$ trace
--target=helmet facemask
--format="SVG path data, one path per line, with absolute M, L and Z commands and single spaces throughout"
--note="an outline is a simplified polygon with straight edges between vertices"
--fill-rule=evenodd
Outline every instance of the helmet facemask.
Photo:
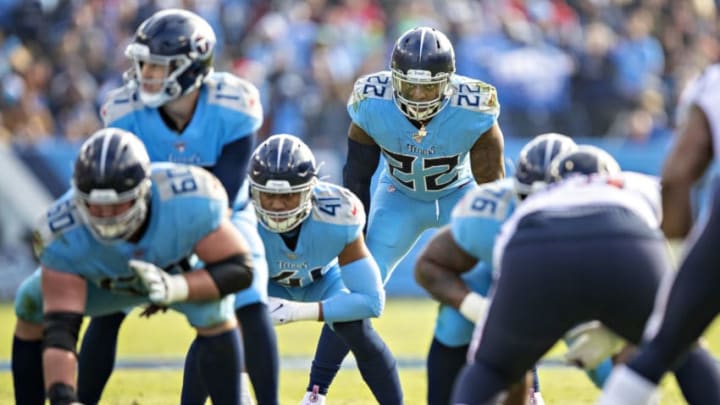
M 83 193 L 73 184 L 76 205 L 81 216 L 88 226 L 90 230 L 97 239 L 104 242 L 112 242 L 117 240 L 130 238 L 141 226 L 147 218 L 150 194 L 150 180 L 146 179 L 133 188 L 119 194 L 113 189 L 94 189 L 87 193 Z M 94 216 L 90 210 L 90 205 L 116 205 L 133 201 L 132 205 L 122 213 L 112 216 Z
M 147 106 L 153 108 L 159 107 L 183 95 L 200 86 L 203 76 L 198 76 L 198 81 L 183 91 L 178 78 L 192 66 L 192 60 L 184 54 L 169 56 L 159 55 L 150 53 L 149 46 L 138 43 L 131 43 L 126 48 L 125 55 L 133 61 L 133 68 L 125 75 L 125 79 L 138 88 L 141 101 Z M 147 79 L 143 77 L 142 69 L 145 62 L 165 67 L 165 73 L 162 79 Z M 145 86 L 159 86 L 158 90 L 154 92 L 145 90 Z
M 262 225 L 271 232 L 282 233 L 288 232 L 298 227 L 310 214 L 312 210 L 312 191 L 317 182 L 317 178 L 313 177 L 309 182 L 293 186 L 286 180 L 268 180 L 265 185 L 254 182 L 250 177 L 251 194 L 256 212 Z M 262 207 L 261 193 L 274 194 L 288 194 L 299 193 L 299 202 L 297 206 L 291 209 L 283 211 L 276 211 Z
M 392 69 L 392 81 L 394 92 L 394 100 L 399 109 L 409 118 L 416 121 L 424 121 L 429 119 L 436 115 L 447 105 L 452 94 L 452 88 L 450 84 L 451 73 L 441 72 L 433 76 L 431 72 L 427 70 L 420 70 L 410 69 L 405 73 L 398 69 Z M 416 92 L 418 87 L 420 87 L 419 93 L 424 95 L 428 94 L 433 95 L 429 100 L 414 100 L 413 96 Z

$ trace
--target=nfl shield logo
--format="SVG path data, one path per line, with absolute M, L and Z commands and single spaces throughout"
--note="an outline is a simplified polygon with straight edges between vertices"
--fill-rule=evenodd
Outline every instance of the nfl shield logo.
M 184 142 L 179 142 L 175 143 L 175 148 L 178 152 L 183 153 L 184 153 L 186 146 Z

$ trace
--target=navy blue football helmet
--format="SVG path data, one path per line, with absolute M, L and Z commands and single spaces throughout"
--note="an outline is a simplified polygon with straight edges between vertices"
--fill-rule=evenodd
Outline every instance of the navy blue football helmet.
M 538 135 L 529 142 L 521 149 L 517 163 L 514 178 L 515 191 L 522 200 L 534 191 L 545 186 L 547 179 L 547 173 L 553 159 L 557 156 L 576 149 L 577 147 L 576 143 L 568 136 L 556 133 L 547 133 Z
M 251 193 L 256 211 L 262 225 L 270 231 L 281 233 L 294 229 L 298 226 L 310 215 L 312 208 L 312 191 L 317 181 L 318 168 L 313 154 L 309 147 L 301 140 L 295 136 L 287 134 L 278 134 L 270 137 L 258 146 L 251 156 L 249 178 Z M 262 206 L 260 198 L 261 193 L 280 194 L 300 193 L 300 201 L 297 207 L 284 211 L 276 211 L 267 209 Z
M 452 92 L 451 79 L 455 71 L 455 57 L 453 47 L 448 38 L 441 32 L 431 27 L 418 27 L 404 32 L 396 42 L 392 51 L 390 67 L 392 76 L 393 96 L 398 107 L 408 118 L 418 121 L 424 121 L 439 113 L 448 103 Z
M 106 128 L 98 131 L 85 141 L 75 162 L 72 183 L 76 205 L 81 216 L 89 226 L 92 233 L 100 240 L 128 239 L 141 226 L 147 217 L 150 194 L 150 160 L 144 145 L 134 134 L 118 128 Z M 109 217 L 92 215 L 88 205 L 115 205 L 132 202 L 131 206 L 121 214 Z
M 132 41 L 125 50 L 125 55 L 133 61 L 133 68 L 125 74 L 125 78 L 130 84 L 138 88 L 141 101 L 149 107 L 158 107 L 199 87 L 205 77 L 213 71 L 213 55 L 216 39 L 213 29 L 203 18 L 189 11 L 177 9 L 167 9 L 156 12 L 139 26 Z M 142 78 L 142 66 L 145 62 L 165 66 L 165 76 L 162 80 Z M 150 92 L 144 89 L 143 84 L 150 86 L 161 86 L 159 91 Z
M 550 166 L 548 173 L 549 182 L 557 182 L 569 177 L 577 175 L 586 175 L 597 174 L 614 176 L 621 172 L 620 166 L 612 156 L 601 148 L 589 145 L 580 145 L 573 151 L 561 155 L 554 159 Z

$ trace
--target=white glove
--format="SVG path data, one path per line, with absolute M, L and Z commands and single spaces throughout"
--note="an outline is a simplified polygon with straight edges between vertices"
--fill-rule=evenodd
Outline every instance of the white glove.
M 143 284 L 148 291 L 148 296 L 151 302 L 155 304 L 166 305 L 176 302 L 186 300 L 189 293 L 189 287 L 187 281 L 183 275 L 171 275 L 155 265 L 151 263 L 139 260 L 129 260 L 129 266 L 141 280 Z
M 269 297 L 268 302 L 268 309 L 272 320 L 275 325 L 281 325 L 296 321 L 307 320 L 319 321 L 320 302 L 297 302 L 273 297 Z
M 569 331 L 564 338 L 568 346 L 568 350 L 564 355 L 565 361 L 570 364 L 589 370 L 596 368 L 603 360 L 618 352 L 624 344 L 624 340 L 608 329 L 598 321 L 591 321 L 579 325 Z

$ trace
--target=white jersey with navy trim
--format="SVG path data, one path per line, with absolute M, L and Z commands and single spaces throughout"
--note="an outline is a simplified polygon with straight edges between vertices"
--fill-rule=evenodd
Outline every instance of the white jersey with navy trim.
M 579 175 L 549 186 L 532 194 L 520 205 L 502 227 L 494 248 L 493 257 L 494 268 L 499 270 L 501 256 L 509 240 L 515 232 L 517 225 L 521 219 L 532 213 L 541 211 L 546 212 L 551 212 L 559 217 L 569 217 L 585 215 L 587 208 L 598 207 L 623 207 L 634 213 L 640 218 L 651 228 L 659 228 L 662 218 L 660 187 L 659 180 L 655 177 L 633 172 L 624 172 L 619 175 L 611 177 L 594 175 L 588 176 Z

